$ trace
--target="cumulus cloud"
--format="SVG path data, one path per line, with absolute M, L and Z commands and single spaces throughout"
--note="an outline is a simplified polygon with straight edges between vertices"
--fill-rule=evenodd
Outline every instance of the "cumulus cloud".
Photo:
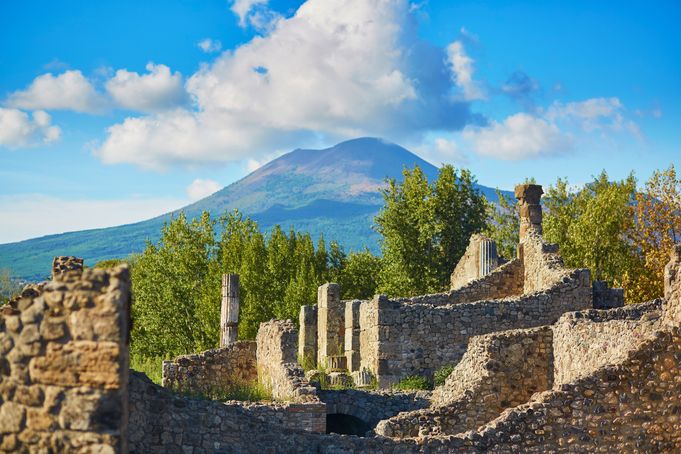
M 169 212 L 186 204 L 186 200 L 170 198 L 141 198 L 110 200 L 87 199 L 69 200 L 42 194 L 22 194 L 20 195 L 0 195 L 0 233 L 0 243 L 14 242 L 50 234 L 119 225 L 136 222 Z M 54 231 L 56 226 L 61 229 L 61 232 Z M 44 222 L 47 218 L 51 222 Z
M 206 197 L 213 194 L 223 187 L 217 182 L 213 180 L 207 179 L 196 179 L 187 187 L 186 191 L 187 195 L 192 202 Z
M 123 69 L 116 71 L 115 76 L 106 82 L 106 90 L 115 102 L 123 108 L 144 112 L 152 112 L 169 109 L 180 105 L 186 102 L 187 96 L 183 86 L 182 75 L 177 71 L 173 73 L 167 66 L 162 64 L 156 65 L 150 62 L 146 66 L 147 74 L 140 74 Z
M 27 89 L 11 93 L 6 102 L 7 106 L 16 108 L 32 110 L 41 109 L 51 110 L 56 109 L 91 113 L 100 111 L 104 105 L 104 101 L 92 85 L 79 70 L 71 70 L 55 76 L 51 73 L 47 73 L 35 78 Z
M 208 53 L 212 53 L 221 51 L 222 45 L 219 40 L 214 40 L 207 38 L 198 42 L 197 45 L 203 52 Z
M 474 68 L 474 60 L 466 53 L 463 41 L 455 41 L 447 47 L 447 55 L 450 66 L 453 79 L 456 85 L 461 89 L 464 99 L 469 101 L 486 99 L 486 94 L 484 89 L 480 83 L 473 78 Z
M 511 160 L 516 160 L 550 154 L 567 150 L 572 147 L 572 138 L 567 134 L 562 132 L 557 125 L 546 120 L 526 113 L 518 113 L 510 116 L 500 123 L 493 121 L 488 127 L 466 127 L 463 132 L 463 137 L 473 143 L 474 150 L 479 154 L 500 159 Z
M 239 25 L 243 28 L 249 25 L 253 27 L 258 31 L 263 32 L 271 31 L 274 25 L 282 16 L 267 7 L 268 0 L 233 0 L 231 9 L 239 18 Z
M 218 57 L 212 64 L 204 66 L 187 80 L 186 87 L 195 103 L 194 108 L 169 110 L 144 117 L 131 117 L 109 128 L 106 139 L 96 152 L 107 163 L 127 162 L 150 168 L 161 168 L 174 164 L 196 164 L 260 158 L 275 149 L 319 144 L 320 137 L 328 141 L 363 135 L 390 136 L 395 141 L 433 129 L 457 130 L 472 120 L 468 102 L 451 100 L 452 79 L 446 51 L 420 40 L 406 0 L 374 2 L 363 0 L 308 0 L 291 18 L 278 20 L 270 32 Z
M 538 109 L 535 114 L 521 113 L 510 116 L 500 123 L 494 121 L 486 127 L 467 126 L 463 132 L 463 136 L 472 143 L 474 150 L 480 154 L 501 159 L 522 159 L 565 151 L 573 147 L 575 140 L 575 133 L 612 132 L 627 132 L 637 137 L 642 136 L 638 125 L 627 117 L 625 108 L 618 98 L 593 98 L 582 101 L 565 103 L 557 101 L 553 103 L 546 109 Z
M 0 106 L 0 146 L 4 146 L 12 149 L 17 148 L 33 146 L 42 143 L 52 143 L 60 138 L 61 132 L 59 127 L 51 125 L 51 119 L 50 115 L 43 111 L 34 111 L 31 116 L 21 110 L 2 108 Z

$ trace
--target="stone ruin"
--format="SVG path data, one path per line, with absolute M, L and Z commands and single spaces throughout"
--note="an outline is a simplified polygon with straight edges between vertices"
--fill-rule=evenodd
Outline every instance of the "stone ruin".
M 29 287 L 0 313 L 0 452 L 182 452 L 186 453 L 277 452 L 485 453 L 596 452 L 681 452 L 681 244 L 674 248 L 664 274 L 665 293 L 662 299 L 624 306 L 622 291 L 591 281 L 588 269 L 566 270 L 556 248 L 541 239 L 541 186 L 523 185 L 515 189 L 520 203 L 521 235 L 516 258 L 502 259 L 488 238 L 475 235 L 452 275 L 452 289 L 446 293 L 389 299 L 382 295 L 366 301 L 342 301 L 336 283 L 320 286 L 317 305 L 301 308 L 299 329 L 290 321 L 273 320 L 262 324 L 255 341 L 236 341 L 231 334 L 238 318 L 238 293 L 225 280 L 221 329 L 225 334 L 220 348 L 164 362 L 162 387 L 154 384 L 145 375 L 128 370 L 128 342 L 131 293 L 128 271 L 124 266 L 109 270 L 82 270 L 82 263 L 67 266 L 59 259 L 51 282 Z M 214 401 L 189 396 L 256 380 L 270 390 L 273 402 Z M 441 366 L 454 366 L 445 383 L 432 391 L 398 392 L 391 387 L 409 374 L 431 377 Z M 325 368 L 337 383 L 355 383 L 355 389 L 321 389 L 300 366 Z

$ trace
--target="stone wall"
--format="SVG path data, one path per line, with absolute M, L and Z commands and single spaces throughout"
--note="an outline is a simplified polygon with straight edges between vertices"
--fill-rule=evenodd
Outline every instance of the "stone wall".
M 360 338 L 361 366 L 369 370 L 377 377 L 380 387 L 385 387 L 408 375 L 421 375 L 430 376 L 443 365 L 457 364 L 465 353 L 469 339 L 473 336 L 514 329 L 537 327 L 554 323 L 563 313 L 590 308 L 592 303 L 592 293 L 588 269 L 568 271 L 564 281 L 548 290 L 516 298 L 441 306 L 405 303 L 389 300 L 384 297 L 375 299 L 362 305 L 360 309 Z
M 316 304 L 307 306 L 301 306 L 299 316 L 299 323 L 298 356 L 300 361 L 311 366 L 315 366 L 317 361 L 317 325 L 318 317 Z
M 406 412 L 425 408 L 430 405 L 430 391 L 406 392 L 399 392 L 390 390 L 368 391 L 353 389 L 319 391 L 319 397 L 326 405 L 327 414 L 339 413 L 354 416 L 366 422 L 373 429 L 380 421 L 394 416 L 401 412 Z
M 163 361 L 162 382 L 163 386 L 184 392 L 202 394 L 208 394 L 230 389 L 237 386 L 253 383 L 257 381 L 256 353 L 256 341 L 238 341 L 225 347 L 206 351 L 201 353 L 181 356 L 171 361 Z
M 344 319 L 345 325 L 344 346 L 344 350 L 347 362 L 347 368 L 349 372 L 355 372 L 360 370 L 361 361 L 360 354 L 359 340 L 360 329 L 359 312 L 362 301 L 358 300 L 345 301 L 345 310 Z
M 382 435 L 397 438 L 440 435 L 453 435 L 476 428 L 498 416 L 505 409 L 526 402 L 534 392 L 548 390 L 552 385 L 552 332 L 549 326 L 526 330 L 515 330 L 475 337 L 471 339 L 465 356 L 450 375 L 443 386 L 437 387 L 432 396 L 432 408 L 404 413 L 380 423 L 375 431 Z
M 562 316 L 556 324 L 551 327 L 554 333 L 553 343 L 555 367 L 554 378 L 557 386 L 592 374 L 598 369 L 606 365 L 624 361 L 631 351 L 635 350 L 653 334 L 660 324 L 661 318 L 661 301 L 654 301 L 612 310 L 591 310 L 568 313 Z
M 272 320 L 261 324 L 256 337 L 257 349 L 257 369 L 259 382 L 269 390 L 274 398 L 278 400 L 297 402 L 312 402 L 317 401 L 316 390 L 305 378 L 303 369 L 297 362 L 297 341 L 298 333 L 294 325 L 291 321 Z
M 463 255 L 457 264 L 450 278 L 451 284 L 451 289 L 457 289 L 469 283 L 469 282 L 484 276 L 499 265 L 499 259 L 496 252 L 496 244 L 491 240 L 485 236 L 480 234 L 474 234 L 469 238 L 469 243 Z M 484 269 L 481 268 L 483 256 L 484 256 L 485 265 Z
M 664 270 L 664 286 L 665 298 L 667 302 L 667 306 L 665 312 L 665 320 L 669 323 L 675 325 L 681 324 L 681 244 L 676 244 L 671 252 L 670 259 Z
M 623 307 L 625 303 L 624 298 L 624 288 L 609 288 L 607 283 L 603 281 L 593 281 L 592 287 L 593 289 L 593 305 L 594 309 L 609 309 Z
M 125 452 L 127 448 L 128 319 L 130 300 L 130 281 L 127 267 L 119 267 L 112 270 L 83 270 L 77 267 L 73 269 L 57 269 L 54 280 L 45 284 L 41 290 L 26 295 L 15 302 L 16 306 L 7 305 L 0 310 L 0 451 L 27 452 Z
M 318 297 L 317 312 L 318 316 L 317 327 L 317 362 L 320 367 L 325 367 L 329 356 L 343 355 L 344 344 L 345 322 L 344 324 L 345 305 L 340 298 L 340 288 L 339 284 L 333 283 L 326 283 L 318 288 Z
M 547 289 L 559 284 L 571 271 L 565 268 L 562 258 L 559 254 L 557 245 L 547 244 L 541 236 L 531 229 L 525 237 L 524 241 L 519 246 L 519 253 L 524 265 L 524 293 L 528 294 Z
M 83 269 L 84 259 L 73 256 L 59 256 L 54 258 L 52 266 L 52 279 L 57 280 L 61 279 L 65 274 L 65 273 L 73 271 L 81 272 Z

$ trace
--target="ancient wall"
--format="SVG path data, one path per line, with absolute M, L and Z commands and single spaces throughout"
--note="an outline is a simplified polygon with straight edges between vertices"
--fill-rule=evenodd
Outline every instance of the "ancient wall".
M 59 256 L 54 258 L 52 266 L 52 279 L 57 280 L 62 279 L 66 272 L 77 271 L 82 271 L 84 262 L 82 258 L 71 256 Z
M 552 385 L 552 331 L 549 327 L 507 331 L 472 338 L 465 355 L 443 385 L 436 388 L 432 397 L 432 408 L 404 413 L 380 423 L 375 431 L 379 434 L 396 438 L 441 435 L 453 435 L 476 428 L 498 416 L 504 409 L 516 406 L 527 401 L 533 393 L 549 389 Z
M 56 262 L 55 280 L 45 284 L 41 290 L 15 301 L 16 307 L 8 305 L 0 310 L 0 450 L 18 452 L 125 452 L 127 439 L 128 321 L 130 298 L 130 281 L 127 267 L 119 267 L 112 270 L 84 270 L 78 267 L 60 266 L 61 261 Z
M 609 288 L 607 283 L 603 281 L 593 281 L 592 285 L 593 291 L 593 305 L 594 309 L 609 309 L 623 307 L 625 303 L 624 298 L 624 288 Z
M 505 330 L 535 327 L 554 323 L 563 313 L 590 308 L 592 295 L 589 270 L 572 270 L 564 281 L 548 290 L 516 298 L 441 306 L 403 303 L 377 298 L 361 306 L 360 313 L 361 326 L 360 337 L 361 365 L 371 371 L 377 378 L 381 387 L 385 387 L 408 375 L 421 375 L 430 376 L 443 365 L 457 364 L 465 353 L 470 337 Z
M 664 292 L 667 303 L 665 310 L 665 319 L 669 324 L 677 325 L 681 323 L 681 244 L 676 244 L 671 252 L 670 259 L 664 270 Z
M 518 296 L 523 293 L 524 286 L 523 263 L 518 258 L 506 263 L 495 269 L 485 276 L 469 283 L 449 292 L 447 304 L 456 304 Z
M 181 356 L 171 361 L 163 361 L 162 382 L 163 386 L 187 393 L 208 394 L 255 382 L 257 381 L 256 353 L 256 341 L 238 341 L 225 347 L 206 351 L 201 353 Z
M 457 289 L 476 279 L 485 276 L 499 265 L 499 260 L 496 250 L 496 243 L 485 236 L 480 234 L 474 234 L 469 238 L 469 243 L 463 255 L 457 264 L 450 278 L 451 285 L 450 289 Z
M 325 367 L 329 356 L 343 355 L 344 344 L 345 322 L 344 324 L 345 305 L 340 298 L 340 286 L 335 283 L 326 283 L 318 288 L 318 295 L 317 312 L 318 316 L 317 327 L 317 333 L 318 337 L 317 344 L 317 362 L 320 366 Z
M 301 306 L 299 316 L 299 324 L 298 355 L 299 361 L 307 365 L 312 366 L 316 365 L 317 359 L 317 325 L 318 317 L 316 304 L 307 306 Z
M 345 308 L 344 321 L 345 325 L 344 344 L 344 351 L 346 358 L 348 372 L 355 372 L 360 370 L 360 353 L 359 340 L 360 329 L 359 312 L 362 301 L 358 300 L 345 301 Z
M 553 343 L 555 368 L 554 376 L 556 385 L 564 384 L 594 373 L 599 368 L 609 364 L 614 364 L 624 361 L 631 351 L 635 350 L 652 335 L 659 327 L 661 319 L 661 300 L 610 310 L 591 310 L 568 313 L 562 316 L 556 324 L 551 327 L 554 333 Z
M 316 390 L 305 378 L 303 369 L 297 364 L 297 341 L 298 333 L 294 325 L 291 321 L 272 320 L 261 324 L 256 337 L 257 347 L 257 369 L 259 382 L 271 391 L 273 397 L 278 400 L 297 402 L 316 401 Z
M 562 281 L 570 271 L 564 267 L 562 258 L 558 252 L 558 246 L 546 243 L 541 236 L 533 231 L 529 231 L 523 242 L 519 246 L 519 253 L 524 265 L 524 293 L 528 294 L 547 289 L 552 287 Z

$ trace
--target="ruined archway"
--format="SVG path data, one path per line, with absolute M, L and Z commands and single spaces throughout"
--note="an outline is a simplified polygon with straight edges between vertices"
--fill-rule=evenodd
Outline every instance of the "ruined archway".
M 366 435 L 366 433 L 372 430 L 372 427 L 365 421 L 355 416 L 341 413 L 333 413 L 327 414 L 326 421 L 326 430 L 327 434 L 334 433 L 348 435 L 354 435 L 362 437 Z

